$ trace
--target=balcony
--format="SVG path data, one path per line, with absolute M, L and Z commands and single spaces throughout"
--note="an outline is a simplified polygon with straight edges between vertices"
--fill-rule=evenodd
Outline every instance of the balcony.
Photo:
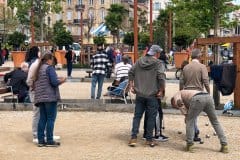
M 74 19 L 73 22 L 75 24 L 80 24 L 81 20 L 82 19 Z
M 81 19 L 74 19 L 73 22 L 73 24 L 77 25 L 81 23 Z M 89 19 L 83 19 L 83 25 L 86 25 L 88 23 Z
M 81 4 L 75 6 L 76 11 L 83 11 L 85 9 L 85 5 Z

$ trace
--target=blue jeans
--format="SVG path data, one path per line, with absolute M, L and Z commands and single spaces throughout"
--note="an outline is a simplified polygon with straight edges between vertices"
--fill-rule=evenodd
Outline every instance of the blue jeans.
M 44 138 L 45 136 L 44 133 L 46 127 L 46 132 L 47 142 L 53 142 L 53 135 L 54 125 L 57 113 L 57 102 L 43 102 L 39 104 L 40 112 L 40 117 L 38 125 L 38 142 L 40 143 L 44 143 Z
M 153 130 L 155 126 L 156 117 L 158 109 L 158 101 L 156 97 L 150 97 L 148 98 L 136 96 L 135 112 L 134 115 L 132 127 L 132 132 L 131 137 L 133 138 L 137 138 L 137 134 L 139 133 L 139 128 L 141 119 L 144 112 L 146 111 L 147 118 L 146 127 L 146 137 L 147 141 L 151 141 L 152 140 Z
M 68 61 L 67 64 L 67 76 L 71 76 L 72 70 L 72 61 Z
M 102 88 L 104 80 L 105 75 L 99 74 L 93 74 L 92 76 L 91 91 L 91 99 L 95 99 L 95 90 L 97 82 L 98 84 L 97 96 L 96 99 L 100 99 L 102 91 Z

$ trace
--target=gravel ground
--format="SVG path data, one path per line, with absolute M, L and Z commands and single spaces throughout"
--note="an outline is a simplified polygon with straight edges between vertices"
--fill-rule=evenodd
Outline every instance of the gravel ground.
M 185 126 L 182 115 L 165 115 L 165 129 L 164 134 L 170 137 L 169 142 L 160 142 L 158 146 L 151 148 L 147 146 L 144 146 L 144 142 L 141 138 L 142 134 L 142 125 L 141 127 L 137 146 L 133 148 L 127 146 L 129 138 L 133 114 L 131 113 L 94 112 L 59 112 L 56 122 L 55 130 L 55 134 L 61 136 L 61 146 L 57 148 L 38 147 L 32 143 L 31 130 L 31 118 L 32 112 L 28 111 L 21 112 L 5 111 L 7 112 L 1 111 L 0 114 L 0 160 L 92 160 L 96 159 L 103 160 L 126 160 L 136 159 L 141 160 L 152 160 L 156 159 L 169 160 L 184 160 L 188 159 L 193 160 L 236 160 L 240 158 L 240 140 L 239 123 L 239 117 L 218 117 L 224 129 L 229 142 L 230 154 L 223 154 L 219 152 L 220 146 L 219 142 L 216 136 L 214 136 L 212 127 L 205 124 L 209 122 L 206 116 L 200 116 L 198 123 L 201 131 L 200 136 L 204 138 L 204 144 L 195 144 L 196 148 L 196 153 L 188 153 L 184 152 L 185 141 Z M 211 138 L 205 138 L 205 134 L 209 134 Z M 183 134 L 177 134 L 180 130 Z

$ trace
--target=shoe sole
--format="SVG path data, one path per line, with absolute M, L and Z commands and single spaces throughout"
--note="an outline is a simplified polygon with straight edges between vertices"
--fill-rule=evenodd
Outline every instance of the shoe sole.
M 128 144 L 128 146 L 133 147 L 137 146 L 136 145 L 136 143 L 130 143 L 132 144 Z
M 59 147 L 61 145 L 52 145 L 46 144 L 45 147 Z
M 160 142 L 164 142 L 168 141 L 168 139 L 164 139 L 158 140 L 160 139 L 155 139 L 155 141 Z

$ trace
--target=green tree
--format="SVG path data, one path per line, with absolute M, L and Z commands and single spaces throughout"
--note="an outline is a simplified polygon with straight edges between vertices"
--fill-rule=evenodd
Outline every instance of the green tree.
M 23 44 L 26 39 L 26 35 L 16 31 L 15 32 L 9 35 L 7 39 L 8 39 L 8 43 L 10 46 L 11 44 L 14 50 L 18 50 L 21 44 Z
M 175 14 L 176 34 L 177 35 L 183 35 L 183 33 L 191 33 L 192 37 L 199 37 L 202 33 L 206 35 L 210 34 L 209 33 L 209 30 L 214 28 L 215 24 L 217 23 L 220 25 L 217 27 L 226 26 L 227 26 L 231 24 L 229 19 L 228 14 L 235 10 L 239 9 L 239 6 L 226 5 L 232 1 L 228 0 L 195 0 L 191 1 L 187 0 L 172 0 L 173 4 L 174 7 L 172 8 Z M 216 19 L 218 19 L 219 22 L 216 22 Z
M 45 23 L 44 19 L 46 15 L 50 12 L 54 13 L 58 13 L 62 10 L 61 5 L 61 0 L 8 0 L 8 6 L 13 9 L 14 8 L 16 8 L 17 9 L 16 16 L 19 22 L 19 24 L 25 27 L 29 28 L 30 20 L 29 13 L 32 9 L 34 12 L 34 20 L 35 20 L 34 24 L 35 26 L 39 26 L 40 30 L 40 35 L 39 39 L 42 41 L 44 41 L 44 21 Z
M 132 47 L 134 44 L 134 33 L 132 32 L 128 32 L 124 34 L 123 43 L 129 45 L 132 51 Z
M 107 44 L 106 43 L 106 41 L 105 36 L 101 35 L 99 36 L 97 36 L 93 38 L 93 40 L 94 44 L 99 45 Z
M 58 46 L 61 48 L 63 46 L 71 45 L 73 42 L 73 40 L 72 36 L 70 32 L 65 29 L 67 28 L 63 25 L 65 25 L 62 21 L 61 19 L 60 21 L 58 21 L 54 24 L 53 31 L 53 42 Z
M 124 18 L 128 12 L 127 11 L 124 7 L 123 5 L 119 4 L 111 4 L 110 8 L 108 10 L 108 14 L 105 18 L 105 23 L 107 27 L 110 31 L 113 36 L 114 44 L 115 42 L 115 36 L 117 39 L 117 45 L 119 44 L 120 40 L 120 36 L 119 34 L 121 29 L 123 29 L 122 26 L 122 24 L 124 20 Z

